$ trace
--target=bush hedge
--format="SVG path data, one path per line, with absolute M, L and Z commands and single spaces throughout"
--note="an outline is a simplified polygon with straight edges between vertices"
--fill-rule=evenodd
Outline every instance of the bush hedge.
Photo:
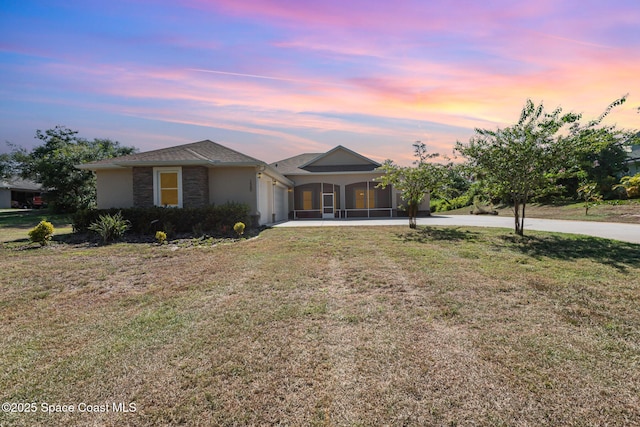
M 447 200 L 443 199 L 432 199 L 430 202 L 430 207 L 432 212 L 439 212 L 457 209 L 472 205 L 473 196 L 467 193 L 455 198 Z
M 200 233 L 222 233 L 227 234 L 233 231 L 234 224 L 240 221 L 251 225 L 250 207 L 245 204 L 231 202 L 222 205 L 193 208 L 164 208 L 160 207 L 144 208 L 110 209 L 90 209 L 77 211 L 72 217 L 74 232 L 86 232 L 91 224 L 99 220 L 100 216 L 109 215 L 114 215 L 121 212 L 123 218 L 131 223 L 130 232 L 135 234 L 154 235 L 158 231 L 164 231 L 168 234 L 175 233 L 192 233 L 196 230 Z

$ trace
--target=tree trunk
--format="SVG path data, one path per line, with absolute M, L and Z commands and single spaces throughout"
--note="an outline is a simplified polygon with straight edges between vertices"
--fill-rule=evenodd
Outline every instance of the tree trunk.
M 524 234 L 524 228 L 525 214 L 526 202 L 526 198 L 525 201 L 522 202 L 522 212 L 521 219 L 520 232 L 520 236 L 523 236 Z
M 513 209 L 514 211 L 515 229 L 515 233 L 522 236 L 522 232 L 520 224 L 520 217 L 519 219 L 520 213 L 520 207 L 518 199 L 514 199 L 514 205 Z
M 522 202 L 517 198 L 513 198 L 514 205 L 513 209 L 514 213 L 515 227 L 515 232 L 517 235 L 524 236 L 524 224 L 525 216 L 526 200 L 526 196 Z M 522 209 L 522 211 L 519 210 Z
M 417 228 L 417 221 L 416 216 L 417 218 L 418 205 L 414 203 L 409 203 L 408 210 L 409 222 L 409 226 L 412 230 Z

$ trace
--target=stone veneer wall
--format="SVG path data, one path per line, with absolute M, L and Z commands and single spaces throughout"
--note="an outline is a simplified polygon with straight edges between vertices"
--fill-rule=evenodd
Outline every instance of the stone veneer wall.
M 133 207 L 154 207 L 153 172 L 153 167 L 133 167 Z
M 209 204 L 209 189 L 208 168 L 201 166 L 186 166 L 182 168 L 183 205 L 184 208 L 202 207 Z
M 188 208 L 205 206 L 209 204 L 209 189 L 208 168 L 200 166 L 183 166 L 182 173 L 183 207 Z M 134 207 L 154 207 L 153 171 L 153 167 L 133 167 L 133 199 Z

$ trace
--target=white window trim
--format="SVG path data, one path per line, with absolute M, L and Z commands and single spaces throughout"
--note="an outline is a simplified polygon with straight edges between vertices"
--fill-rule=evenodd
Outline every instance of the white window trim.
M 165 207 L 160 204 L 160 178 L 159 180 L 160 173 L 167 172 L 177 172 L 178 182 L 178 206 L 170 206 L 172 207 L 183 208 L 183 199 L 182 176 L 182 167 L 153 167 L 153 180 L 154 202 L 155 206 Z

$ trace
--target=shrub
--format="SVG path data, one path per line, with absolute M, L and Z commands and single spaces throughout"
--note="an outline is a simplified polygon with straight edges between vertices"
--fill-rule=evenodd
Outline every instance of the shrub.
M 494 209 L 493 204 L 489 201 L 484 200 L 483 198 L 479 196 L 474 197 L 473 205 L 474 209 L 470 212 L 475 215 L 488 214 L 497 215 L 497 211 Z
M 464 194 L 462 195 L 448 200 L 444 199 L 435 199 L 431 200 L 430 206 L 432 212 L 439 212 L 458 209 L 471 205 L 471 196 L 468 194 Z
M 581 197 L 584 202 L 585 210 L 585 215 L 588 215 L 589 208 L 595 206 L 602 201 L 603 197 L 598 192 L 598 184 L 594 182 L 582 184 L 577 190 L 578 197 Z
M 169 221 L 165 221 L 163 224 L 166 235 L 169 236 L 175 237 L 176 229 L 176 228 L 173 223 Z
M 41 246 L 45 246 L 51 239 L 54 232 L 54 226 L 49 222 L 42 220 L 39 224 L 28 232 L 29 237 L 31 241 L 35 243 L 39 243 Z
M 91 224 L 88 229 L 97 233 L 100 235 L 105 243 L 121 238 L 124 234 L 131 226 L 130 221 L 124 219 L 121 212 L 119 212 L 114 215 L 107 214 L 105 215 L 100 215 L 99 220 Z
M 73 216 L 73 226 L 75 232 L 84 232 L 88 230 L 90 225 L 98 220 L 100 216 L 108 214 L 113 215 L 121 211 L 122 217 L 131 222 L 130 233 L 143 234 L 154 236 L 156 231 L 161 230 L 170 235 L 170 231 L 176 233 L 192 233 L 195 229 L 200 233 L 219 231 L 224 228 L 231 230 L 236 222 L 242 222 L 250 226 L 251 222 L 249 205 L 237 203 L 228 203 L 223 205 L 209 206 L 197 208 L 163 208 L 159 207 L 98 210 L 79 210 Z
M 633 176 L 625 176 L 621 179 L 620 183 L 612 188 L 616 189 L 621 188 L 625 190 L 627 197 L 631 199 L 636 198 L 640 198 L 640 173 Z
M 201 222 L 197 222 L 192 228 L 192 232 L 195 237 L 202 237 L 206 235 L 203 225 Z
M 157 231 L 155 235 L 155 238 L 159 244 L 164 244 L 167 238 L 167 234 L 165 232 L 161 231 Z
M 237 222 L 234 226 L 233 228 L 235 232 L 236 232 L 238 236 L 242 236 L 244 233 L 245 228 L 245 224 L 242 222 Z

